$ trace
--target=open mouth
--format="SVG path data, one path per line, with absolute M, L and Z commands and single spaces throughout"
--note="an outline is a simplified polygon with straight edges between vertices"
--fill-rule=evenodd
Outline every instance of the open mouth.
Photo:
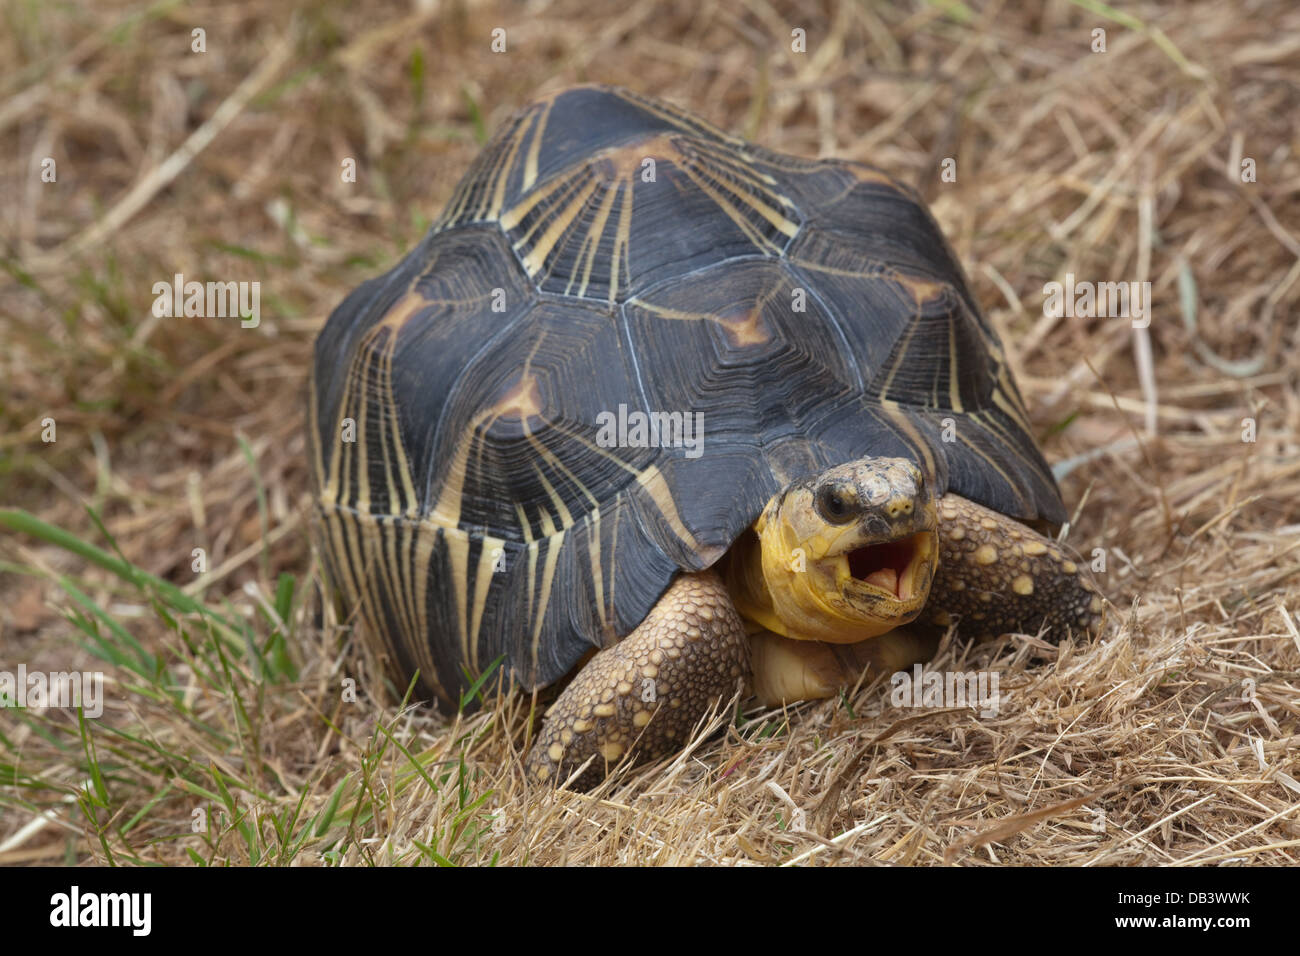
M 932 537 L 931 532 L 920 532 L 907 538 L 858 548 L 848 552 L 846 556 L 850 575 L 855 579 L 883 591 L 901 601 L 910 600 L 915 593 L 917 569 L 929 554 Z

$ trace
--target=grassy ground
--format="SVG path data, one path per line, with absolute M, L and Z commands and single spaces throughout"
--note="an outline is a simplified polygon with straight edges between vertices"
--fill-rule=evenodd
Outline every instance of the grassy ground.
M 494 6 L 483 2 L 50 4 L 9 0 L 1 7 L 0 322 L 0 670 L 103 670 L 107 702 L 100 720 L 33 708 L 0 715 L 0 863 L 513 863 L 1294 864 L 1300 856 L 1300 396 L 1300 155 L 1300 9 L 1279 0 L 1239 12 L 1217 4 L 1058 2 L 1043 4 L 629 2 L 594 16 L 584 0 Z M 775 149 L 871 160 L 916 185 L 932 204 L 1008 348 L 1043 444 L 1077 513 L 1068 541 L 1084 555 L 1105 555 L 1099 580 L 1114 606 L 1102 641 L 1058 648 L 1021 636 L 978 647 L 945 643 L 936 667 L 1001 673 L 1002 711 L 895 709 L 880 686 L 787 712 L 725 711 L 682 756 L 627 773 L 594 796 L 526 789 L 519 769 L 531 702 L 509 697 L 454 722 L 408 706 L 354 635 L 325 612 L 306 534 L 303 390 L 312 337 L 347 290 L 396 261 L 424 232 L 489 131 L 535 93 L 577 81 L 615 82 L 668 98 Z M 1153 322 L 1136 331 L 1127 320 L 1045 317 L 1043 284 L 1065 277 L 1152 282 Z M 152 316 L 153 284 L 173 277 L 262 282 L 261 322 Z M 489 49 L 496 27 L 506 29 L 506 53 Z M 806 30 L 806 53 L 791 51 L 793 29 Z M 344 678 L 356 680 L 356 702 L 340 699 Z M 1092 52 L 1094 28 L 1106 30 L 1106 52 Z M 956 159 L 956 182 L 940 178 L 944 159 Z

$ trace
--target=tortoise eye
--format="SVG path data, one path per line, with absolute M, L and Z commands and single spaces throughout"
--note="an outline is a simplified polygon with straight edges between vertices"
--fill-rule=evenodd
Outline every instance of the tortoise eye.
M 831 523 L 840 524 L 849 522 L 853 517 L 853 513 L 850 500 L 837 486 L 829 484 L 819 487 L 815 497 L 815 504 L 820 516 Z

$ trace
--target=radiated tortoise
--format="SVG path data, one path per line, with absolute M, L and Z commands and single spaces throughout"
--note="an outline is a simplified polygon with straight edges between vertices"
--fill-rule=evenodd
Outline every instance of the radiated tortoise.
M 593 756 L 579 783 L 590 784 L 626 755 L 658 755 L 679 746 L 705 712 L 744 686 L 768 703 L 830 696 L 870 667 L 891 671 L 931 657 L 943 627 L 971 637 L 1042 630 L 1053 638 L 1096 630 L 1103 602 L 1076 559 L 1040 532 L 1066 517 L 1059 492 L 1035 440 L 1001 343 L 973 298 L 958 261 L 919 196 L 879 170 L 853 161 L 799 159 L 743 142 L 672 106 L 622 89 L 584 86 L 549 95 L 514 115 L 480 153 L 425 239 L 389 273 L 360 285 L 331 315 L 316 343 L 309 404 L 316 535 L 329 581 L 345 614 L 381 645 L 402 686 L 418 668 L 422 691 L 448 708 L 494 661 L 524 690 L 572 679 L 550 709 L 525 763 L 530 777 L 559 782 Z

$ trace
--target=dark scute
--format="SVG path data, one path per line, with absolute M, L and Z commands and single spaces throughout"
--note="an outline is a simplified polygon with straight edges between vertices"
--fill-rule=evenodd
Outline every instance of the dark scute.
M 758 516 L 770 497 L 779 490 L 780 485 L 755 447 L 710 447 L 706 440 L 706 453 L 698 458 L 687 457 L 681 448 L 665 449 L 658 459 L 657 466 L 669 488 L 674 490 L 673 506 L 682 525 L 691 533 L 694 543 L 690 545 L 678 536 L 642 489 L 635 489 L 636 516 L 647 537 L 666 553 L 678 569 L 698 570 L 711 566 Z
M 551 175 L 602 150 L 633 140 L 663 133 L 682 131 L 681 124 L 656 113 L 654 103 L 629 92 L 594 86 L 572 88 L 557 95 L 551 105 L 538 158 L 538 183 Z M 704 122 L 695 122 L 690 130 L 694 135 L 720 140 L 718 132 Z
M 738 446 L 749 450 L 782 433 L 806 434 L 805 422 L 837 396 L 860 392 L 865 372 L 846 345 L 841 329 L 809 285 L 798 283 L 782 260 L 755 257 L 707 268 L 662 285 L 627 303 L 624 309 L 630 343 L 644 374 L 645 399 L 651 409 L 703 413 L 706 432 L 706 450 Z M 793 311 L 801 285 L 803 312 Z
M 633 207 L 626 250 L 625 273 L 615 279 L 619 301 L 665 279 L 671 279 L 704 266 L 755 253 L 757 248 L 744 229 L 674 162 L 662 160 L 656 163 L 654 182 L 608 183 L 588 198 L 574 224 L 548 258 L 540 286 L 545 291 L 564 293 L 572 291 L 584 276 L 589 253 L 584 244 L 607 190 L 632 190 Z M 608 299 L 610 265 L 615 259 L 616 214 L 609 216 L 601 237 L 585 297 Z M 735 204 L 751 231 L 760 234 L 778 250 L 786 244 L 786 237 L 752 209 Z M 531 217 L 526 217 L 510 236 L 522 236 L 531 226 Z M 615 202 L 615 211 L 621 210 L 622 194 Z
M 930 220 L 925 214 L 903 218 L 917 229 L 901 229 L 899 245 L 889 244 L 867 217 L 862 235 L 824 228 L 837 217 L 813 216 L 788 251 L 796 277 L 814 289 L 829 313 L 834 315 L 866 377 L 863 397 L 874 404 L 885 398 L 898 404 L 918 428 L 935 461 L 936 491 L 953 491 L 1016 518 L 1061 520 L 1065 509 L 1038 445 L 993 400 L 1000 359 L 984 344 L 997 338 L 975 306 L 961 271 L 941 271 L 951 256 L 937 232 L 931 239 L 943 245 L 917 257 L 903 240 L 909 233 L 916 242 Z M 900 454 L 921 461 L 910 439 L 904 439 L 884 414 L 861 434 L 895 450 L 864 454 Z M 827 426 L 838 438 L 830 444 L 843 449 L 853 446 L 858 422 L 829 417 Z M 950 386 L 954 370 L 962 409 L 987 418 L 986 424 L 951 410 L 954 406 Z M 944 417 L 952 417 L 960 442 L 943 442 Z M 917 302 L 917 280 L 939 286 L 937 293 Z M 1011 482 L 997 474 L 991 463 L 1012 477 Z M 1018 393 L 1003 399 L 1021 405 Z M 956 369 L 950 357 L 955 347 Z
M 313 393 L 309 398 L 317 404 L 320 449 L 328 469 L 337 445 L 336 424 L 339 418 L 339 404 L 361 340 L 383 317 L 396 300 L 402 297 L 417 273 L 430 240 L 426 239 L 389 273 L 366 281 L 356 288 L 334 309 L 316 339 L 313 354 Z
M 541 513 L 545 512 L 558 528 L 563 521 L 547 487 L 556 492 L 573 518 L 582 516 L 596 503 L 611 501 L 657 453 L 652 449 L 598 447 L 598 415 L 616 412 L 619 405 L 639 406 L 634 370 L 623 348 L 615 314 L 578 301 L 535 300 L 511 335 L 489 342 L 458 371 L 454 386 L 435 420 L 427 408 L 422 414 L 439 429 L 430 439 L 431 455 L 419 465 L 430 505 L 438 500 L 463 440 L 470 443 L 461 509 L 461 523 L 513 541 L 523 539 L 516 506 L 523 508 L 535 536 L 542 533 Z M 538 415 L 497 414 L 491 410 L 522 394 L 542 412 Z
M 541 611 L 545 566 L 553 541 L 543 541 L 537 548 L 537 560 L 530 563 L 527 548 L 514 540 L 505 544 L 505 570 L 492 576 L 478 642 L 479 661 L 488 662 L 505 653 L 507 668 L 514 682 L 528 690 L 546 686 L 568 673 L 582 656 L 593 647 L 609 646 L 630 632 L 645 618 L 681 565 L 661 550 L 656 532 L 627 489 L 601 505 L 598 519 L 590 512 L 567 531 L 559 547 L 551 591 Z M 464 686 L 455 666 L 458 662 L 453 630 L 434 631 L 429 638 L 437 649 L 440 679 L 451 686 Z M 434 586 L 443 602 L 455 596 Z M 592 556 L 599 551 L 599 577 L 594 570 Z
M 538 186 L 539 198 L 522 201 L 526 211 L 507 233 L 521 256 L 542 257 L 538 284 L 543 291 L 602 301 L 622 301 L 660 282 L 737 257 L 779 254 L 801 219 L 779 190 L 761 180 L 731 152 L 703 148 L 695 141 L 678 135 L 669 143 L 629 147 L 634 152 L 615 163 L 608 155 L 565 169 L 546 187 Z M 555 221 L 565 223 L 562 233 L 549 245 L 540 241 Z M 643 163 L 653 160 L 653 177 Z
M 907 274 L 952 283 L 982 325 L 985 321 L 967 286 L 962 268 L 930 212 L 910 194 L 883 183 L 857 182 L 843 195 L 819 208 L 813 219 L 819 232 L 834 234 L 852 252 L 884 267 L 895 269 Z
M 945 410 L 956 408 L 977 409 L 987 405 L 996 383 L 997 363 L 986 348 L 976 320 L 969 312 L 963 300 L 951 286 L 945 286 L 938 295 L 921 303 L 915 315 L 908 320 L 882 365 L 875 373 L 867 389 L 867 394 L 876 399 L 886 399 L 908 405 Z M 957 383 L 957 396 L 952 395 L 952 384 Z M 902 288 L 894 289 L 902 301 Z
M 398 347 L 392 363 L 393 394 L 399 411 L 403 438 L 423 510 L 432 507 L 431 486 L 435 471 L 443 462 L 434 438 L 443 432 L 443 421 L 464 371 L 476 363 L 477 357 L 512 339 L 535 295 L 498 229 L 491 227 L 465 227 L 435 237 L 427 264 L 415 284 L 415 292 L 428 303 L 426 310 L 408 320 L 400 331 Z M 504 311 L 492 311 L 496 290 L 500 290 Z
M 1059 526 L 1068 516 L 1058 489 L 1039 448 L 1014 420 L 999 408 L 987 408 L 958 418 L 957 443 L 940 442 L 938 446 L 945 460 L 950 475 L 946 487 L 957 494 L 1029 523 L 1044 521 Z M 940 433 L 944 414 L 918 409 L 913 416 L 925 422 L 928 433 Z M 1000 471 L 989 466 L 990 461 L 998 463 Z

